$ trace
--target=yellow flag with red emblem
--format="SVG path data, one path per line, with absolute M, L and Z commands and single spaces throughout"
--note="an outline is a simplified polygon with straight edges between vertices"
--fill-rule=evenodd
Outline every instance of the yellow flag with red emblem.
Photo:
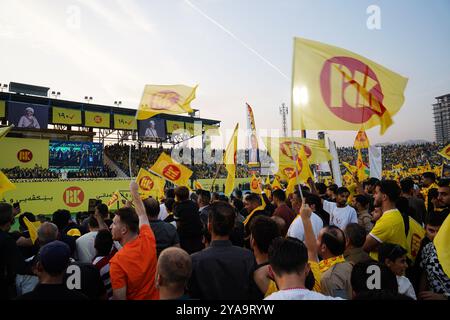
M 163 152 L 155 163 L 150 169 L 152 171 L 167 180 L 173 183 L 178 186 L 189 186 L 189 179 L 192 175 L 193 172 L 185 166 L 173 160 L 170 156 Z
M 308 179 L 311 178 L 314 180 L 314 176 L 310 168 L 310 167 L 306 152 L 304 147 L 302 147 L 299 152 L 298 155 L 297 161 L 296 161 L 298 173 L 298 180 L 301 182 L 307 182 Z
M 384 134 L 388 127 L 393 124 L 392 118 L 400 109 L 404 102 L 404 93 L 408 80 L 400 75 L 369 59 L 344 49 L 315 41 L 299 38 L 294 38 L 294 55 L 292 83 L 292 130 L 359 130 L 362 126 L 368 129 L 380 124 L 380 133 Z
M 136 179 L 136 183 L 138 184 L 139 188 L 139 193 L 145 197 L 151 196 L 156 198 L 157 197 L 161 197 L 161 191 L 164 195 L 164 188 L 165 180 L 162 178 L 157 176 L 142 168 L 141 168 Z
M 204 189 L 201 183 L 197 180 L 194 182 L 194 186 L 196 190 L 204 190 Z
M 236 160 L 237 150 L 238 138 L 238 134 L 239 122 L 235 128 L 233 134 L 227 147 L 225 152 L 223 161 L 226 169 L 228 173 L 225 184 L 225 195 L 230 195 L 233 191 L 235 182 L 236 168 Z
M 365 129 L 362 129 L 358 131 L 358 132 L 354 142 L 354 147 L 357 151 L 358 150 L 365 148 L 369 148 L 370 144 L 369 145 L 369 140 L 365 131 L 363 130 Z
M 276 178 L 275 177 L 272 183 L 272 190 L 282 189 L 282 187 L 278 179 Z
M 358 150 L 358 156 L 356 164 L 358 179 L 361 182 L 368 178 L 369 178 L 369 171 L 367 167 L 363 162 L 361 150 Z
M 135 117 L 139 120 L 144 120 L 153 117 L 154 115 L 162 113 L 167 114 L 172 114 L 191 113 L 193 111 L 190 105 L 191 101 L 195 99 L 195 97 L 197 86 L 193 87 L 189 87 L 184 85 L 146 85 L 144 90 L 138 110 Z
M 450 160 L 450 144 L 449 144 L 439 152 L 437 153 L 440 155 L 444 157 L 445 159 Z

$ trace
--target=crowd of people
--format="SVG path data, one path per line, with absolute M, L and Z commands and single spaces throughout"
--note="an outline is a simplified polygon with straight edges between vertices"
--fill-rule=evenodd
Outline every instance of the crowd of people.
M 447 300 L 450 293 L 449 262 L 444 254 L 450 250 L 450 245 L 446 239 L 450 222 L 450 180 L 437 179 L 433 173 L 424 173 L 419 184 L 407 177 L 401 181 L 369 179 L 358 184 L 352 195 L 347 188 L 309 181 L 291 193 L 266 186 L 261 194 L 243 192 L 237 189 L 229 196 L 202 190 L 191 191 L 183 186 L 165 190 L 165 197 L 160 202 L 153 198 L 141 199 L 138 185 L 132 181 L 130 185 L 131 198 L 113 214 L 105 204 L 98 203 L 94 212 L 72 218 L 68 210 L 57 210 L 50 221 L 35 217 L 31 212 L 21 213 L 9 204 L 0 203 L 0 270 L 0 298 L 26 300 L 48 299 L 53 300 L 111 299 L 118 300 L 164 299 L 179 300 L 195 299 L 206 300 L 361 300 L 384 299 L 407 300 Z M 19 221 L 20 231 L 9 232 L 16 217 Z M 77 270 L 80 278 L 74 282 L 72 275 Z M 376 281 L 370 281 L 374 272 L 380 278 Z M 36 227 L 33 233 L 30 223 Z
M 428 163 L 433 167 L 441 165 L 443 158 L 437 153 L 442 150 L 446 144 L 430 143 L 425 143 L 423 144 L 394 144 L 382 146 L 382 154 L 383 170 L 392 170 L 394 165 L 402 164 L 405 169 L 428 165 Z M 357 150 L 352 147 L 343 147 L 337 149 L 340 163 L 343 161 L 354 165 L 356 163 L 357 155 Z M 368 164 L 369 163 L 367 149 L 362 150 L 363 161 Z
M 84 178 L 82 179 L 103 178 L 112 178 L 117 177 L 117 173 L 106 165 L 101 168 L 97 167 L 83 170 L 72 171 L 68 171 L 67 174 L 64 173 L 60 170 L 45 168 L 37 165 L 33 168 L 25 168 L 17 167 L 10 169 L 0 169 L 9 179 L 14 180 L 28 180 L 41 179 L 45 180 L 50 179 L 77 179 Z

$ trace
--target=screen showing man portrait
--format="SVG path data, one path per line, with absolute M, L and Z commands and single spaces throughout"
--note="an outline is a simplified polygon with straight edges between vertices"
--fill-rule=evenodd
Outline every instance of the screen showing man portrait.
M 156 118 L 150 118 L 150 119 L 138 121 L 139 131 L 139 137 L 144 139 L 147 140 L 157 140 L 165 138 L 166 134 L 165 124 L 165 120 Z
M 8 121 L 14 124 L 17 128 L 38 129 L 46 129 L 48 124 L 48 118 L 49 110 L 48 106 L 25 103 L 13 102 L 8 102 Z

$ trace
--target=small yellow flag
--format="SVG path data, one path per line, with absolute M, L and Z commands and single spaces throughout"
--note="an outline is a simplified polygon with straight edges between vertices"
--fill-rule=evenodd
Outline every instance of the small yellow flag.
M 197 180 L 194 182 L 194 186 L 196 190 L 204 190 L 204 189 L 201 183 Z
M 116 192 L 113 192 L 112 196 L 108 202 L 106 204 L 108 207 L 109 208 L 111 209 L 113 205 L 117 203 L 117 202 L 121 200 L 121 196 L 119 192 L 118 191 L 114 191 Z
M 151 196 L 155 197 L 160 196 L 161 188 L 161 180 L 165 183 L 164 179 L 161 178 L 153 174 L 142 168 L 141 168 L 136 179 L 136 183 L 138 184 L 139 188 L 139 193 L 146 196 L 147 197 L 151 195 Z
M 304 147 L 302 147 L 299 152 L 297 160 L 298 180 L 301 182 L 307 182 L 310 177 L 314 180 L 314 176 L 310 168 L 309 162 Z
M 282 189 L 280 182 L 279 183 L 278 179 L 275 178 L 272 184 L 272 190 Z
M 154 115 L 162 113 L 167 114 L 176 114 L 193 112 L 189 103 L 196 98 L 195 97 L 197 86 L 193 87 L 189 87 L 184 85 L 146 85 L 140 103 L 136 116 L 137 120 L 144 120 L 153 117 Z
M 369 145 L 369 140 L 365 131 L 363 130 L 365 129 L 362 129 L 358 131 L 358 132 L 354 142 L 354 147 L 357 151 L 358 150 L 365 148 L 369 148 L 370 144 Z
M 358 150 L 358 156 L 356 166 L 358 174 L 358 180 L 362 182 L 363 181 L 369 177 L 368 169 L 366 165 L 364 163 L 362 157 L 361 150 Z
M 450 160 L 450 144 L 447 145 L 447 146 L 443 148 L 440 152 L 437 153 L 445 158 L 445 159 Z
M 150 170 L 154 172 L 165 179 L 179 186 L 189 186 L 189 179 L 192 175 L 193 172 L 185 166 L 173 160 L 170 156 L 163 152 L 155 163 Z
M 0 172 L 0 196 L 2 196 L 4 192 L 16 189 L 15 185 L 9 181 L 9 180 L 6 176 L 1 170 Z
M 250 183 L 250 190 L 252 193 L 261 194 L 262 194 L 262 191 L 260 187 L 260 179 L 255 176 L 255 174 L 253 174 Z
M 1 127 L 0 130 L 0 139 L 6 136 L 9 131 L 15 126 L 13 125 L 6 127 Z
M 25 216 L 23 220 L 29 232 L 30 238 L 31 239 L 33 244 L 34 244 L 38 237 L 38 230 L 41 224 L 41 222 L 40 221 L 32 222 L 26 217 Z
M 433 242 L 436 249 L 437 255 L 439 262 L 448 278 L 450 275 L 450 214 L 445 220 L 435 237 Z
M 233 191 L 235 182 L 236 166 L 236 159 L 238 139 L 238 134 L 239 122 L 235 128 L 233 134 L 227 147 L 224 156 L 224 161 L 225 167 L 228 173 L 226 180 L 225 187 L 225 195 L 230 195 Z

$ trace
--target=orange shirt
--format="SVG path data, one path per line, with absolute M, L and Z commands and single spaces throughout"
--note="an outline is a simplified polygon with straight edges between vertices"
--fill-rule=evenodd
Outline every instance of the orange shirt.
M 126 294 L 127 300 L 155 300 L 159 299 L 159 293 L 155 286 L 155 278 L 157 262 L 156 247 L 156 242 L 154 234 L 149 225 L 141 225 L 139 236 L 134 240 L 127 243 L 110 261 L 110 272 L 111 284 L 113 289 L 119 289 L 127 286 Z

